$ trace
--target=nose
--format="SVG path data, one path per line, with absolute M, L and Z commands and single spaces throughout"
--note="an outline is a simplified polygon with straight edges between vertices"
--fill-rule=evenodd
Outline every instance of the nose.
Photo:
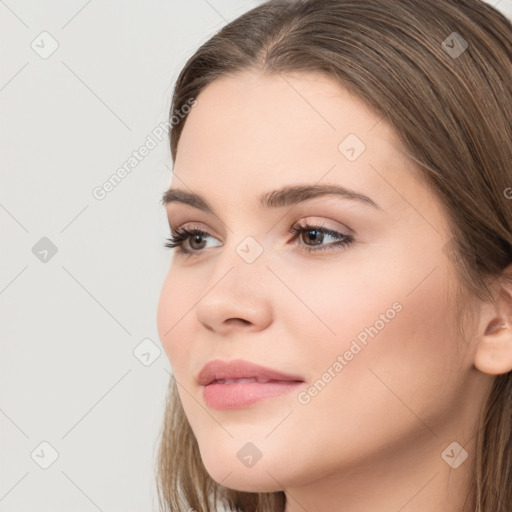
M 239 261 L 234 258 L 225 259 L 220 257 L 214 273 L 196 307 L 196 318 L 206 329 L 225 335 L 232 331 L 246 331 L 255 332 L 267 328 L 272 321 L 273 314 L 270 279 L 273 275 L 266 266 L 264 261 L 255 262 L 250 264 L 235 256 Z

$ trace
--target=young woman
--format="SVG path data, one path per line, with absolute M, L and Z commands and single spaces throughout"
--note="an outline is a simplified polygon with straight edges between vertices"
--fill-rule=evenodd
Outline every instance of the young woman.
M 157 318 L 160 337 L 173 369 L 158 461 L 159 492 L 162 509 L 175 511 L 312 512 L 511 512 L 512 501 L 512 25 L 500 12 L 478 0 L 269 0 L 230 23 L 211 38 L 188 60 L 177 81 L 172 102 L 170 139 L 174 170 L 172 185 L 163 197 L 171 231 L 172 262 L 161 293 Z

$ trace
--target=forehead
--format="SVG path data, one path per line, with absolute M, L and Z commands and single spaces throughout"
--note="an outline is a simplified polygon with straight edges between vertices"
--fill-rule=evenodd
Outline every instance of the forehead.
M 355 133 L 361 136 L 369 132 L 376 136 L 385 138 L 395 144 L 401 144 L 391 126 L 359 98 L 332 78 L 319 73 L 268 74 L 246 71 L 229 76 L 224 76 L 214 81 L 201 91 L 197 98 L 198 104 L 189 114 L 182 135 L 190 131 L 198 135 L 208 135 L 204 143 L 236 138 L 240 143 L 248 140 L 272 142 L 297 140 L 297 145 L 310 139 L 317 145 L 319 139 L 325 138 L 327 144 L 342 138 L 345 133 Z M 276 141 L 275 134 L 281 137 Z
M 385 182 L 388 178 L 404 187 L 412 186 L 413 174 L 412 164 L 403 152 L 401 142 L 390 125 L 361 100 L 332 79 L 321 74 L 265 75 L 253 72 L 245 72 L 215 80 L 197 96 L 197 104 L 188 115 L 179 143 L 175 165 L 175 172 L 187 186 L 219 199 L 229 193 L 259 195 L 258 192 L 278 188 L 289 183 L 317 183 L 323 179 L 379 197 L 384 205 L 392 200 L 393 190 Z M 355 143 L 359 156 L 354 160 L 348 159 L 345 152 L 348 145 Z

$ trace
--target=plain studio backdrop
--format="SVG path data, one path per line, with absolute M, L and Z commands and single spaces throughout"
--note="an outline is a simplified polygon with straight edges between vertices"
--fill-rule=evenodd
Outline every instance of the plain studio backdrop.
M 162 244 L 169 231 L 160 198 L 171 182 L 171 160 L 166 127 L 173 84 L 189 56 L 220 27 L 261 2 L 257 1 L 215 0 L 108 0 L 0 0 L 2 63 L 0 70 L 1 132 L 1 164 L 0 215 L 2 242 L 0 273 L 1 340 L 0 351 L 0 512 L 137 512 L 158 510 L 153 467 L 170 367 L 157 335 L 156 314 L 159 293 L 172 257 Z M 488 0 L 511 18 L 512 0 Z

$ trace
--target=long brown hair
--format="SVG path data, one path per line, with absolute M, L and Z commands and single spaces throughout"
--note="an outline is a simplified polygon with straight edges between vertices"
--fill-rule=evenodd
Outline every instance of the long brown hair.
M 469 304 L 469 298 L 494 301 L 488 284 L 502 275 L 512 260 L 512 203 L 507 192 L 512 185 L 512 23 L 498 11 L 481 0 L 270 0 L 247 12 L 224 27 L 199 48 L 187 62 L 177 79 L 172 100 L 171 113 L 178 111 L 218 77 L 248 70 L 270 74 L 293 72 L 320 72 L 334 79 L 361 99 L 395 129 L 411 159 L 417 164 L 423 178 L 441 200 L 454 235 L 450 254 L 459 276 L 460 305 Z M 230 490 L 213 481 L 203 466 L 196 440 L 185 416 L 178 394 L 175 379 L 171 377 L 157 463 L 158 493 L 162 510 L 208 512 L 218 510 L 217 500 L 227 504 L 228 510 L 248 512 L 275 512 L 284 510 L 284 492 L 253 493 Z M 476 512 L 512 512 L 512 372 L 496 377 L 485 408 L 476 428 L 477 450 L 472 486 L 476 491 Z M 185 118 L 170 129 L 170 146 L 174 163 Z M 460 332 L 474 321 L 467 307 L 460 315 Z

